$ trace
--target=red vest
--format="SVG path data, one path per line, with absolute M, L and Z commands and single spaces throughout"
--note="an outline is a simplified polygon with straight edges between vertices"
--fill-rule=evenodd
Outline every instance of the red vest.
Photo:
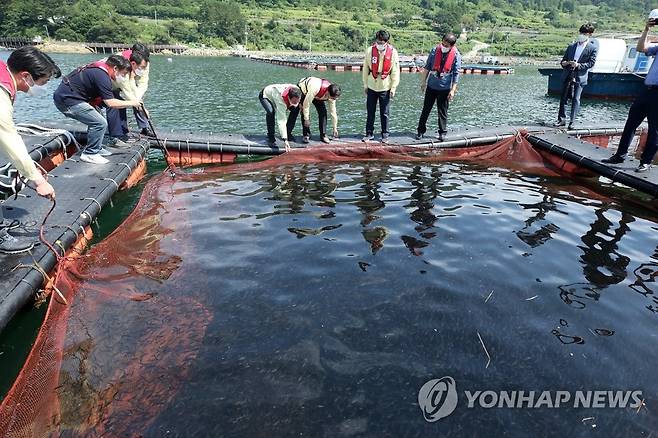
M 288 95 L 292 87 L 288 87 L 283 91 L 282 96 L 283 100 L 287 108 L 290 109 L 291 107 Z
M 130 60 L 130 58 L 132 54 L 132 50 L 130 49 L 123 51 L 121 54 L 125 59 Z
M 9 95 L 12 102 L 12 104 L 15 100 L 17 90 L 12 76 L 9 70 L 7 64 L 0 60 L 0 87 L 5 90 L 6 90 Z
M 454 46 L 452 46 L 447 54 L 445 63 L 443 69 L 440 73 L 448 73 L 451 71 L 456 55 L 456 51 Z M 432 70 L 435 71 L 439 71 L 444 54 L 441 50 L 442 45 L 438 45 L 435 50 L 434 60 Z
M 111 79 L 114 79 L 112 74 L 110 72 L 111 68 L 105 61 L 101 60 L 102 61 L 97 61 L 87 65 L 82 68 L 99 68 L 104 71 L 109 75 Z
M 387 44 L 385 52 L 384 57 L 381 75 L 382 80 L 386 79 L 386 78 L 390 73 L 392 66 L 392 59 L 393 49 L 391 45 Z M 379 72 L 378 73 L 379 59 L 379 53 L 376 44 L 372 46 L 371 67 L 371 73 L 375 79 L 377 79 Z
M 319 99 L 320 100 L 327 94 L 328 90 L 331 85 L 331 82 L 325 79 L 322 79 L 322 81 L 320 89 L 318 93 L 316 94 L 315 99 Z
M 102 61 L 97 61 L 82 67 L 82 70 L 89 68 L 98 68 L 106 72 L 112 81 L 114 78 L 112 73 L 110 73 L 112 67 L 108 66 L 105 61 L 101 60 Z M 98 107 L 102 104 L 103 100 L 100 96 L 90 100 L 89 104 L 93 106 Z

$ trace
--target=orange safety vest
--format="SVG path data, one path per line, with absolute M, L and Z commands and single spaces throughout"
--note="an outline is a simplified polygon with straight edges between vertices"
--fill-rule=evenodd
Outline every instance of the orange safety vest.
M 384 59 L 382 67 L 381 78 L 383 80 L 387 78 L 390 73 L 392 68 L 392 59 L 393 49 L 391 45 L 387 44 L 386 49 L 384 55 Z M 378 76 L 379 56 L 379 52 L 375 43 L 372 47 L 371 66 L 370 70 L 375 80 Z
M 14 103 L 17 91 L 16 86 L 11 73 L 6 63 L 0 60 L 0 87 L 5 90 L 9 94 L 12 104 Z
M 454 45 L 446 55 L 446 60 L 443 69 L 440 73 L 448 73 L 451 71 L 456 55 L 456 51 Z M 443 53 L 441 50 L 442 45 L 438 45 L 435 50 L 433 66 L 432 70 L 438 72 L 441 68 L 441 64 L 443 57 Z

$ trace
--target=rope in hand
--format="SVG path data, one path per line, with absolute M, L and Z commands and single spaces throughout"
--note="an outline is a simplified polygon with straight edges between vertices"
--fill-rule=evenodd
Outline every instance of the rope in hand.
M 51 283 L 53 289 L 67 306 L 68 302 L 62 292 L 58 288 L 56 284 L 61 271 L 62 261 L 66 258 L 64 255 L 60 256 L 52 244 L 45 239 L 45 225 L 56 206 L 56 201 L 54 196 L 49 196 L 48 199 L 50 199 L 52 203 L 51 207 L 44 217 L 39 230 L 39 240 L 54 254 L 56 261 L 55 273 L 52 279 L 33 257 L 34 268 L 42 274 L 46 280 Z M 35 163 L 47 179 L 48 173 L 42 166 L 37 163 Z M 29 184 L 27 186 L 35 190 L 37 189 Z
M 169 158 L 170 157 L 169 152 L 166 146 L 166 141 L 163 143 L 158 136 L 156 132 L 151 118 L 149 113 L 146 108 L 142 101 L 140 108 L 141 112 L 147 120 L 149 127 L 152 132 L 155 139 L 158 145 L 164 152 L 165 158 L 167 162 L 168 166 L 165 170 L 170 169 L 173 177 L 175 176 L 174 172 L 175 170 L 175 166 Z
M 39 239 L 54 255 L 56 259 L 56 263 L 55 274 L 52 279 L 48 277 L 40 266 L 42 274 L 46 275 L 46 277 L 52 284 L 53 289 L 64 302 L 68 306 L 68 302 L 61 291 L 57 287 L 56 283 L 59 277 L 63 259 L 65 259 L 64 255 L 60 256 L 52 244 L 45 239 L 45 225 L 48 219 L 56 207 L 56 201 L 54 197 L 49 198 L 52 202 L 52 206 L 43 219 L 39 232 Z M 35 264 L 39 265 L 35 260 Z

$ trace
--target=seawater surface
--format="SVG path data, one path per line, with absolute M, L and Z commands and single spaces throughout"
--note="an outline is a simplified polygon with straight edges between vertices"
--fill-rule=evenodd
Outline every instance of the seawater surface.
M 164 56 L 152 56 L 149 89 L 144 99 L 157 128 L 187 130 L 198 132 L 233 132 L 249 134 L 265 134 L 266 130 L 264 111 L 258 100 L 259 91 L 270 83 L 296 83 L 305 76 L 313 75 L 327 78 L 341 85 L 343 92 L 338 102 L 339 128 L 342 135 L 359 135 L 364 131 L 366 111 L 360 72 L 320 72 L 279 66 L 238 58 L 173 57 L 170 63 Z M 539 75 L 536 67 L 519 66 L 514 75 L 463 75 L 455 99 L 451 104 L 449 112 L 449 129 L 463 127 L 487 127 L 499 125 L 522 125 L 542 123 L 552 124 L 557 118 L 559 97 L 546 96 L 548 78 Z M 392 133 L 406 133 L 415 132 L 423 101 L 419 86 L 419 74 L 402 73 L 398 91 L 391 105 L 390 128 Z M 623 126 L 630 102 L 583 99 L 578 123 L 582 126 Z M 17 121 L 33 123 L 42 120 L 66 120 L 53 105 L 52 94 L 61 80 L 53 78 L 47 86 L 49 94 L 32 98 L 19 93 L 15 111 Z M 98 59 L 101 55 L 78 55 L 52 54 L 65 75 L 76 67 Z M 436 129 L 436 109 L 429 119 L 428 130 Z M 8 52 L 0 52 L 0 59 L 6 59 Z M 317 120 L 314 108 L 311 120 Z M 301 121 L 296 130 L 301 135 Z
M 85 424 L 97 432 L 151 436 L 590 436 L 647 436 L 658 427 L 654 406 L 658 387 L 651 360 L 657 347 L 658 226 L 647 211 L 597 195 L 564 179 L 466 163 L 355 162 L 347 164 L 293 164 L 256 170 L 193 172 L 173 180 L 164 176 L 147 192 L 151 199 L 112 236 L 91 250 L 91 259 L 71 314 L 61 378 L 62 428 L 75 430 Z M 642 391 L 645 408 L 469 408 L 463 391 L 583 391 L 606 390 Z M 454 413 L 436 422 L 426 422 L 418 402 L 418 391 L 428 380 L 453 377 L 460 398 Z M 128 300 L 131 293 L 147 296 Z

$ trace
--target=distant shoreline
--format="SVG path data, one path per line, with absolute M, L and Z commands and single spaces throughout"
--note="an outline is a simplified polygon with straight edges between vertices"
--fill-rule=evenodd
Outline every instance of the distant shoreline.
M 190 47 L 181 54 L 176 54 L 172 52 L 165 50 L 154 55 L 170 56 L 211 57 L 220 57 L 239 56 L 248 57 L 253 56 L 268 57 L 272 56 L 291 57 L 322 57 L 359 58 L 363 56 L 363 52 L 314 52 L 310 53 L 305 51 L 283 50 L 245 51 L 240 52 L 229 49 L 220 49 L 204 47 Z M 47 53 L 70 54 L 94 54 L 94 52 L 85 46 L 85 43 L 75 42 L 49 40 L 37 45 L 37 47 Z M 508 56 L 502 57 L 499 58 L 502 63 L 512 66 L 527 65 L 533 66 L 552 65 L 556 63 L 559 59 L 546 59 Z M 469 63 L 477 63 L 471 59 Z

